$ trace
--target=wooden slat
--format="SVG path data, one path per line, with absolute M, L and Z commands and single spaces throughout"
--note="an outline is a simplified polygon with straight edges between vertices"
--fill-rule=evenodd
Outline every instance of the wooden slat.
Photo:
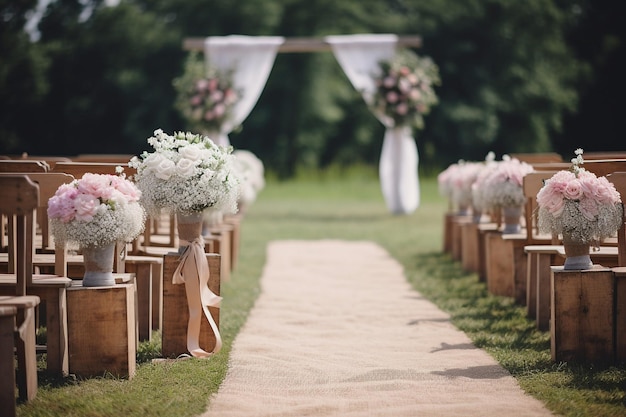
M 331 45 L 321 38 L 287 38 L 283 44 L 278 47 L 278 52 L 283 53 L 301 53 L 318 52 L 331 51 Z M 183 42 L 183 49 L 190 51 L 204 51 L 205 38 L 197 38 L 186 38 Z M 417 48 L 422 46 L 422 37 L 415 35 L 413 36 L 398 36 L 398 46 L 414 47 Z

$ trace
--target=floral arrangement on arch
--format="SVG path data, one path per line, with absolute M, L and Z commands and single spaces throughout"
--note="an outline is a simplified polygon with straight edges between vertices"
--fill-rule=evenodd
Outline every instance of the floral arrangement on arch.
M 144 229 L 146 214 L 144 209 L 139 202 L 141 195 L 140 190 L 124 176 L 122 167 L 118 167 L 118 175 L 99 174 L 87 173 L 81 178 L 60 186 L 53 197 L 48 200 L 47 214 L 50 220 L 51 232 L 56 241 L 71 244 L 77 244 L 81 247 L 99 247 L 120 241 L 129 242 L 136 238 Z
M 488 209 L 510 207 L 518 207 L 524 205 L 526 200 L 523 190 L 523 177 L 534 170 L 533 166 L 516 158 L 512 158 L 508 155 L 504 155 L 501 161 L 496 164 L 482 180 L 481 184 L 484 206 Z
M 155 150 L 151 153 L 144 151 L 139 157 L 135 156 L 130 160 L 129 165 L 137 170 L 133 178 L 137 186 L 141 191 L 141 202 L 150 215 L 156 215 L 162 211 L 185 214 L 201 213 L 209 207 L 227 214 L 236 212 L 240 188 L 240 181 L 235 167 L 231 147 L 226 148 L 217 145 L 209 137 L 189 132 L 176 132 L 172 135 L 165 134 L 160 128 L 147 141 Z
M 408 49 L 400 49 L 392 60 L 379 62 L 379 71 L 376 75 L 375 80 L 376 91 L 373 99 L 372 106 L 375 112 L 382 114 L 393 121 L 393 126 L 411 126 L 421 130 L 424 126 L 424 115 L 429 113 L 432 106 L 439 102 L 433 86 L 440 84 L 439 69 L 429 57 L 420 57 Z
M 219 131 L 224 122 L 230 115 L 233 107 L 240 97 L 239 92 L 233 87 L 231 74 L 220 72 L 211 67 L 206 68 L 204 61 L 195 54 L 190 54 L 186 62 L 183 74 L 173 82 L 178 94 L 174 105 L 187 121 L 192 130 L 213 132 Z
M 599 177 L 580 166 L 584 164 L 583 149 L 577 149 L 570 169 L 559 171 L 547 180 L 537 195 L 538 215 L 538 227 L 541 232 L 565 235 L 573 242 L 584 244 L 590 243 L 598 244 L 606 238 L 614 235 L 621 225 L 623 213 L 620 194 L 606 177 Z

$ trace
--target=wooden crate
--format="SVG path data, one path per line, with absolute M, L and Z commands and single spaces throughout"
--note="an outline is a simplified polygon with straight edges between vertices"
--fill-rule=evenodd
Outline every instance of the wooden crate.
M 527 271 L 528 265 L 526 252 L 524 251 L 527 241 L 525 232 L 522 234 L 508 234 L 502 235 L 503 241 L 506 244 L 510 247 L 510 252 L 511 266 L 513 273 L 513 296 L 517 305 L 526 306 L 527 280 Z
M 486 282 L 487 270 L 486 263 L 487 265 L 486 244 L 486 236 L 491 233 L 498 233 L 498 224 L 491 222 L 489 223 L 482 223 L 478 225 L 478 231 L 479 235 L 478 240 L 478 273 L 480 282 Z
M 234 227 L 230 224 L 222 223 L 210 229 L 213 240 L 212 252 L 220 255 L 221 262 L 220 275 L 223 282 L 229 281 L 231 269 L 231 245 L 232 235 Z
M 512 242 L 504 241 L 501 232 L 493 232 L 485 235 L 486 280 L 488 292 L 494 295 L 509 297 L 514 297 L 514 274 L 512 248 Z
M 452 257 L 454 260 L 461 261 L 462 259 L 462 247 L 463 243 L 462 238 L 462 229 L 465 224 L 472 222 L 472 216 L 468 215 L 460 215 L 454 217 L 452 221 L 451 227 L 452 249 Z
M 136 302 L 135 285 L 134 280 L 128 283 L 99 287 L 85 287 L 75 284 L 67 290 L 69 372 L 82 377 L 100 376 L 107 373 L 120 377 L 132 378 L 135 374 L 137 341 L 136 328 Z
M 175 254 L 164 255 L 163 274 L 163 310 L 162 333 L 162 356 L 166 358 L 175 358 L 183 354 L 188 354 L 187 345 L 187 330 L 189 315 L 186 293 L 184 285 L 172 284 L 172 277 L 179 263 L 179 256 Z M 210 274 L 209 281 L 209 287 L 213 293 L 220 296 L 221 270 L 221 255 L 210 253 L 206 255 L 209 263 Z M 201 348 L 208 352 L 212 352 L 216 342 L 215 336 L 207 319 L 203 316 L 200 332 L 199 343 Z M 219 308 L 209 307 L 212 316 L 219 329 Z
M 465 271 L 472 272 L 479 272 L 479 237 L 478 224 L 474 222 L 469 222 L 462 225 L 462 247 L 461 252 L 462 266 Z
M 614 363 L 614 277 L 611 269 L 599 266 L 586 270 L 564 270 L 562 266 L 552 266 L 551 271 L 551 318 L 550 323 L 552 359 L 557 362 Z
M 442 247 L 444 253 L 452 253 L 452 224 L 455 214 L 450 212 L 446 212 L 444 217 L 444 221 L 443 244 L 443 249 Z

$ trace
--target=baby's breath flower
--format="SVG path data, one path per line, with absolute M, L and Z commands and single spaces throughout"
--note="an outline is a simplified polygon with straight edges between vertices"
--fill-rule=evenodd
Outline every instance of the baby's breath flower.
M 155 136 L 148 138 L 148 142 L 156 150 L 151 153 L 144 151 L 141 156 L 132 158 L 128 165 L 138 170 L 133 179 L 142 193 L 141 201 L 150 215 L 156 215 L 162 210 L 175 213 L 184 213 L 201 212 L 208 208 L 214 208 L 227 214 L 236 212 L 239 193 L 239 178 L 235 167 L 231 147 L 226 148 L 218 146 L 208 137 L 188 132 L 176 132 L 172 135 L 165 134 L 161 129 L 156 129 Z

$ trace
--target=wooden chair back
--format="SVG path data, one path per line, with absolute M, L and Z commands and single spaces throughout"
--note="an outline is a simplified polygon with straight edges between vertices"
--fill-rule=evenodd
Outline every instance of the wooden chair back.
M 622 159 L 626 158 L 626 152 L 622 151 L 606 151 L 602 152 L 584 152 L 582 157 L 586 160 L 611 159 Z
M 0 199 L 0 213 L 7 215 L 15 223 L 16 237 L 16 242 L 14 253 L 9 253 L 9 258 L 13 257 L 13 262 L 17 279 L 16 295 L 22 296 L 27 294 L 27 285 L 32 284 L 32 278 L 33 270 L 32 266 L 35 211 L 39 205 L 39 186 L 24 175 L 9 175 L 0 177 L 0 188 L 2 195 Z
M 70 157 L 60 156 L 33 155 L 24 154 L 11 158 L 15 160 L 36 160 L 45 162 L 49 166 L 49 170 L 53 169 L 55 164 L 60 161 L 71 161 Z
M 624 214 L 623 221 L 617 234 L 618 256 L 618 266 L 622 267 L 626 267 L 626 214 Z M 622 205 L 626 204 L 626 172 L 615 172 L 608 175 L 607 178 L 615 187 L 620 194 L 622 199 Z
M 0 172 L 18 173 L 33 172 L 46 172 L 50 170 L 49 164 L 44 161 L 40 160 L 18 160 L 8 159 L 6 160 L 0 160 Z
M 585 169 L 593 173 L 598 177 L 603 176 L 607 176 L 614 172 L 626 172 L 626 159 L 620 159 L 608 159 L 586 160 L 582 166 Z
M 530 164 L 539 163 L 553 163 L 564 162 L 560 154 L 553 152 L 546 152 L 544 153 L 513 153 L 508 155 L 511 157 Z
M 72 158 L 72 161 L 77 162 L 97 162 L 114 163 L 119 164 L 125 167 L 129 164 L 127 163 L 136 155 L 126 154 L 80 154 Z
M 544 181 L 552 177 L 558 171 L 553 170 L 551 171 L 537 171 L 526 174 L 523 178 L 523 191 L 526 198 L 526 204 L 524 213 L 527 231 L 527 241 L 529 245 L 534 244 L 534 236 L 538 235 L 539 233 L 537 225 L 537 205 L 536 198 L 539 191 L 544 186 Z M 553 243 L 556 243 L 556 237 L 553 237 Z
M 134 175 L 136 170 L 120 163 L 110 162 L 79 162 L 71 161 L 69 162 L 57 162 L 54 167 L 53 172 L 59 172 L 73 175 L 76 179 L 80 179 L 85 173 L 106 174 L 115 175 L 117 166 L 122 166 L 127 177 Z

